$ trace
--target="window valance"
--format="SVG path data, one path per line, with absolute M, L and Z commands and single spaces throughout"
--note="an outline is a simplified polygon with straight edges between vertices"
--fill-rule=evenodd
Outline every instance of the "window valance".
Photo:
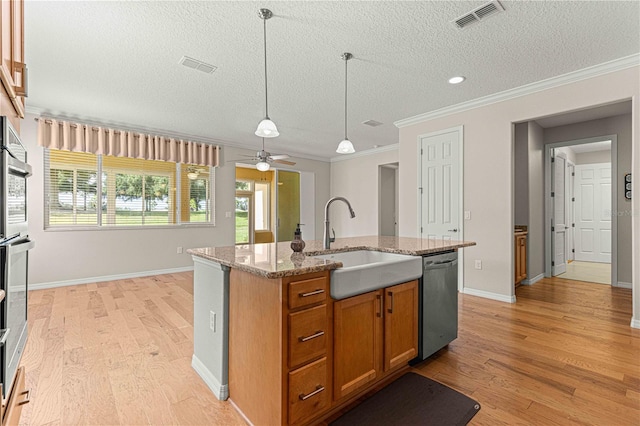
M 69 151 L 152 160 L 158 160 L 207 166 L 218 167 L 220 147 L 214 145 L 130 131 L 121 130 L 51 119 L 38 118 L 38 144 L 46 148 Z

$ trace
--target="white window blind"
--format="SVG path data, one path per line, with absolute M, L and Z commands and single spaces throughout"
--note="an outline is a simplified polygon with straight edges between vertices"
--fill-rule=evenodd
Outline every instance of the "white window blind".
M 45 188 L 46 228 L 77 226 L 83 227 L 162 226 L 194 223 L 213 224 L 215 216 L 213 212 L 213 167 L 150 160 L 45 149 Z

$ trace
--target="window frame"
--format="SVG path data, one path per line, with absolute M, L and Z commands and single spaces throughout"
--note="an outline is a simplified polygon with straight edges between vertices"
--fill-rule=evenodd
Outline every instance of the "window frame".
M 126 230 L 163 229 L 211 227 L 216 227 L 215 196 L 216 192 L 215 181 L 215 167 L 203 166 L 197 167 L 206 167 L 210 170 L 207 182 L 208 195 L 206 204 L 209 209 L 209 221 L 190 222 L 182 221 L 180 208 L 183 195 L 190 198 L 190 188 L 185 195 L 181 193 L 182 184 L 181 180 L 182 168 L 188 165 L 174 162 L 175 168 L 175 188 L 169 188 L 174 194 L 173 205 L 167 214 L 175 216 L 175 223 L 144 225 L 127 225 L 107 224 L 103 223 L 106 216 L 102 209 L 103 184 L 102 179 L 105 172 L 103 165 L 103 154 L 96 154 L 97 198 L 100 202 L 97 208 L 97 221 L 96 225 L 77 224 L 51 225 L 50 220 L 51 215 L 50 200 L 50 178 L 51 168 L 50 149 L 44 147 L 44 159 L 43 163 L 44 175 L 44 185 L 43 197 L 44 201 L 43 218 L 43 230 L 49 232 L 83 230 Z M 131 173 L 139 174 L 144 177 L 149 176 L 165 176 L 160 171 L 147 171 L 140 169 L 128 169 L 120 167 L 108 167 L 109 171 L 114 172 L 118 170 Z M 53 169 L 68 170 L 73 172 L 74 180 L 78 170 L 86 170 L 86 166 L 70 164 L 66 162 L 63 167 Z M 103 192 L 108 198 L 108 191 Z M 148 161 L 162 161 L 160 160 L 144 160 Z M 172 178 L 169 173 L 169 181 Z

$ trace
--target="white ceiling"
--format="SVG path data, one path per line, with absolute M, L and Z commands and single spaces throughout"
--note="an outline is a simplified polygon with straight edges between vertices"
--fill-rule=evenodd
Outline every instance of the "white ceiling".
M 277 123 L 281 136 L 266 141 L 268 151 L 323 158 L 334 157 L 337 144 L 343 138 L 344 63 L 339 56 L 346 51 L 355 55 L 349 63 L 349 137 L 359 151 L 398 142 L 398 130 L 392 122 L 640 52 L 640 1 L 501 1 L 506 10 L 460 31 L 450 22 L 486 2 L 482 1 L 318 1 L 227 1 L 100 1 L 27 1 L 25 5 L 25 54 L 30 73 L 28 111 L 129 128 L 187 135 L 197 139 L 259 149 L 261 140 L 252 133 L 264 114 L 264 85 L 262 43 L 262 21 L 256 13 L 260 7 L 270 8 L 275 16 L 267 22 L 270 117 Z M 184 54 L 219 67 L 213 74 L 206 74 L 177 64 Z M 446 80 L 453 75 L 465 75 L 468 79 L 458 86 L 449 85 Z M 372 128 L 359 123 L 374 119 L 384 124 Z

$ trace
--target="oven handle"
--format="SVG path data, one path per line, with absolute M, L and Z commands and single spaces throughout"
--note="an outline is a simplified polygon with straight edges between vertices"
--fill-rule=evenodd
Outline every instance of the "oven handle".
M 32 175 L 32 167 L 28 164 L 12 156 L 7 157 L 8 162 L 7 163 L 8 168 L 11 173 L 24 177 L 28 177 Z
M 4 346 L 4 344 L 5 344 L 10 331 L 10 328 L 5 328 L 7 329 L 0 329 L 0 347 Z
M 26 238 L 22 239 L 15 243 L 7 245 L 9 255 L 14 255 L 33 249 L 35 246 L 35 242 Z

